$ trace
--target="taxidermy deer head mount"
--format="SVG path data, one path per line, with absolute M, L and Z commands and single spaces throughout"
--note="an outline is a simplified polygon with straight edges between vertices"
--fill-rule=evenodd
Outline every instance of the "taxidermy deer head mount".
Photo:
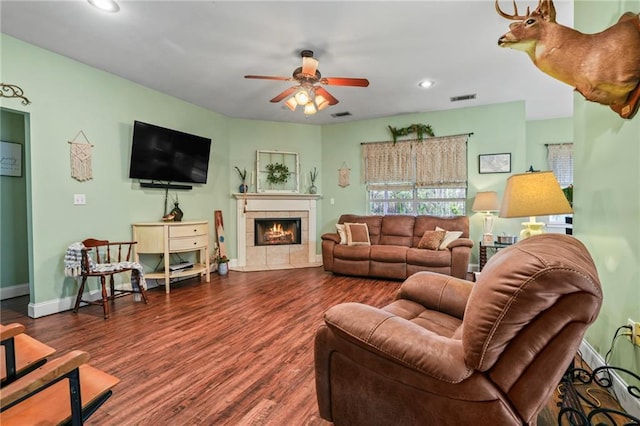
M 528 7 L 526 15 L 519 15 L 515 1 L 513 0 L 514 14 L 510 15 L 503 12 L 495 0 L 495 6 L 498 14 L 506 19 L 518 21 L 510 24 L 510 31 L 499 38 L 498 45 L 524 51 L 540 70 L 557 79 L 572 86 L 588 100 L 609 106 L 623 118 L 632 118 L 638 108 L 640 97 L 640 15 L 629 12 L 622 15 L 616 24 L 597 34 L 585 34 L 556 23 L 556 13 L 552 0 L 540 0 L 537 8 L 531 13 Z

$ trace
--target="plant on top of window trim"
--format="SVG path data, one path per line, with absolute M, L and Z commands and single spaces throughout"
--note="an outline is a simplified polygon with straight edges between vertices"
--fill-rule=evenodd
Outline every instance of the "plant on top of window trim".
M 406 136 L 413 133 L 416 133 L 418 139 L 423 139 L 425 134 L 429 136 L 434 137 L 435 135 L 431 126 L 432 125 L 420 124 L 411 124 L 410 126 L 403 128 L 395 128 L 389 125 L 388 128 L 390 129 L 393 139 L 394 145 L 397 141 L 397 136 Z

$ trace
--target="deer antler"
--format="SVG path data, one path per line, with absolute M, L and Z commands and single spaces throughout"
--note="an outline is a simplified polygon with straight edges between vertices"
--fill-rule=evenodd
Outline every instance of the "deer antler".
M 503 17 L 507 19 L 514 20 L 524 20 L 528 15 L 529 17 L 530 13 L 529 7 L 527 7 L 526 15 L 518 15 L 517 5 L 515 0 L 513 0 L 514 14 L 512 15 L 507 14 L 502 11 L 499 6 L 498 0 L 495 0 L 495 7 L 498 14 Z M 543 0 L 539 0 L 539 4 L 538 7 L 539 7 Z

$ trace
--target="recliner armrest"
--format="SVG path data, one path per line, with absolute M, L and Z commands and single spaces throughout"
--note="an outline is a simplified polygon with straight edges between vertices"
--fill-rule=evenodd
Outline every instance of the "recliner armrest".
M 458 238 L 450 243 L 447 247 L 451 250 L 457 247 L 464 247 L 473 248 L 474 243 L 471 239 L 465 238 Z
M 416 370 L 436 379 L 450 383 L 458 383 L 471 375 L 473 371 L 464 363 L 464 355 L 461 341 L 440 336 L 407 320 L 377 308 L 362 304 L 350 302 L 337 305 L 329 309 L 325 314 L 325 322 L 329 328 L 350 341 L 370 351 L 378 353 L 382 356 L 397 361 L 410 368 Z
M 416 273 L 409 277 L 402 285 L 395 299 L 407 299 L 418 303 L 426 308 L 434 310 L 448 314 L 457 318 L 462 319 L 466 308 L 468 298 L 474 285 L 472 282 L 449 276 L 432 272 L 425 271 Z
M 326 240 L 335 242 L 337 244 L 341 243 L 340 242 L 340 236 L 336 233 L 326 233 L 321 236 L 322 241 L 323 240 Z

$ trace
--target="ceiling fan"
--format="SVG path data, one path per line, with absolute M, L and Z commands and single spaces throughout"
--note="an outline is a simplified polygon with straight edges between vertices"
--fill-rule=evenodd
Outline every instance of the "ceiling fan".
M 339 101 L 320 85 L 367 87 L 369 83 L 368 79 L 360 78 L 328 77 L 322 77 L 320 71 L 317 69 L 319 61 L 313 57 L 313 51 L 304 49 L 301 53 L 302 61 L 302 66 L 295 69 L 291 77 L 268 76 L 254 75 L 245 75 L 245 78 L 252 79 L 261 79 L 285 81 L 296 81 L 298 84 L 285 90 L 269 101 L 275 103 L 279 102 L 289 97 L 285 103 L 286 106 L 293 111 L 299 105 L 304 107 L 304 113 L 307 115 L 313 114 L 317 111 L 338 103 Z

